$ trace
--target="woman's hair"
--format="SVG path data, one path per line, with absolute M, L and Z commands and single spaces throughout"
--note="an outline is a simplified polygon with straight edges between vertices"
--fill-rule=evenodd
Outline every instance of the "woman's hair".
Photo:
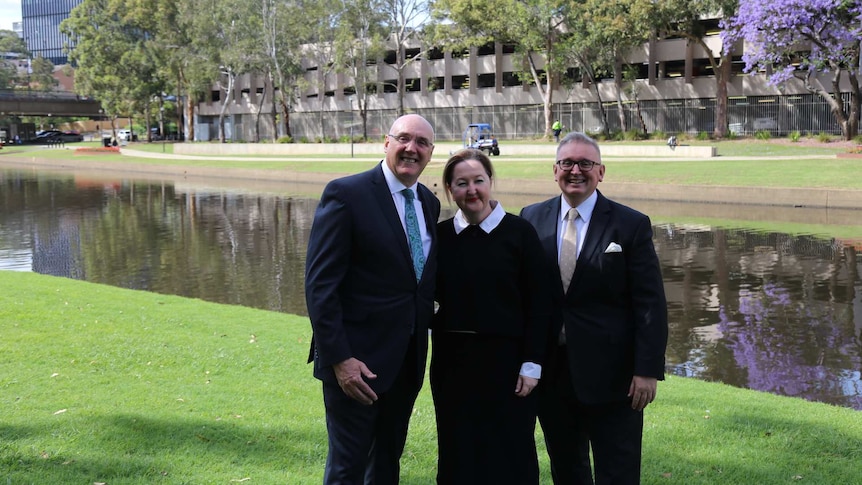
M 470 148 L 466 148 L 455 152 L 446 162 L 443 172 L 443 183 L 446 191 L 447 201 L 449 199 L 451 191 L 450 186 L 453 181 L 453 174 L 455 166 L 462 162 L 470 160 L 475 160 L 481 163 L 492 184 L 494 177 L 494 170 L 490 159 L 483 151 Z

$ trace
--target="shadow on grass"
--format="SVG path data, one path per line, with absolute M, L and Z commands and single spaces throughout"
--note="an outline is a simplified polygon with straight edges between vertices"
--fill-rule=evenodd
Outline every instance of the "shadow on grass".
M 248 423 L 250 419 L 239 417 L 226 417 L 221 420 L 179 419 L 156 419 L 147 415 L 122 414 L 105 417 L 75 417 L 49 429 L 26 426 L 0 426 L 0 482 L 9 483 L 70 484 L 75 483 L 137 484 L 162 483 L 242 483 L 244 478 L 250 483 L 319 484 L 322 478 L 327 448 L 325 428 L 299 423 L 295 427 L 276 423 L 272 427 Z M 414 470 L 401 482 L 407 485 L 433 484 L 436 470 Z
M 49 430 L 25 426 L 7 426 L 0 428 L 3 443 L 0 449 L 0 481 L 5 478 L 10 483 L 41 483 L 48 484 L 104 482 L 109 484 L 124 483 L 221 483 L 252 476 L 255 483 L 285 483 L 281 477 L 297 477 L 289 483 L 305 483 L 312 477 L 322 475 L 326 448 L 325 429 L 309 431 L 276 425 L 272 427 L 251 425 L 233 417 L 222 420 L 154 419 L 144 415 L 127 414 L 104 417 L 90 417 L 70 420 Z

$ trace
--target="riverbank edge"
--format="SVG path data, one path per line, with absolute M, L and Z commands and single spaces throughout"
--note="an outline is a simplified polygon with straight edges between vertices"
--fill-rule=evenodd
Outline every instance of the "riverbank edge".
M 690 203 L 723 204 L 809 208 L 862 210 L 862 190 L 853 190 L 826 188 L 794 188 L 653 184 L 602 181 L 599 188 L 607 197 L 639 200 Z M 336 178 L 347 174 L 337 173 L 303 172 L 284 170 L 229 168 L 107 162 L 78 160 L 70 161 L 35 157 L 0 156 L 0 166 L 35 167 L 65 171 L 74 170 L 109 172 L 115 175 L 136 175 L 154 178 L 169 176 L 186 179 L 237 180 L 262 181 L 273 183 L 283 182 L 313 184 L 324 184 Z M 548 180 L 511 179 L 495 181 L 499 190 L 512 194 L 550 197 L 559 194 L 557 185 Z M 440 181 L 424 175 L 419 181 L 430 187 L 437 187 Z

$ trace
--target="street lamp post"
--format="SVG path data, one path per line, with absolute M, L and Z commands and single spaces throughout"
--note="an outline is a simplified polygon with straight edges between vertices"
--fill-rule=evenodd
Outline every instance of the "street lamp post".
M 348 100 L 348 111 L 350 114 L 350 138 L 351 154 L 351 158 L 354 158 L 354 122 L 353 103 L 352 96 L 347 98 Z
M 163 154 L 165 151 L 165 144 L 164 121 L 164 109 L 163 100 L 160 99 L 159 116 L 159 125 L 160 135 L 162 142 Z

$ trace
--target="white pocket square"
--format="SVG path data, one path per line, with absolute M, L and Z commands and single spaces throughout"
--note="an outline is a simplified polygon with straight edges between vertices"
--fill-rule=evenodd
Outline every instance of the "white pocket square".
M 608 246 L 604 252 L 607 253 L 618 253 L 622 252 L 622 247 L 618 244 L 614 242 L 611 242 Z

